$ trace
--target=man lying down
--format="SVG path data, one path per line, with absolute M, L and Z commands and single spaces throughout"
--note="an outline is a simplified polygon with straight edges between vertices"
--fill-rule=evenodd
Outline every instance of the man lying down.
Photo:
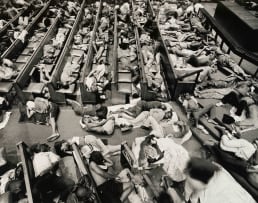
M 115 117 L 115 124 L 120 127 L 125 126 L 140 127 L 149 130 L 151 130 L 151 134 L 155 135 L 157 137 L 169 137 L 177 143 L 182 144 L 188 140 L 189 140 L 192 134 L 189 128 L 185 122 L 179 120 L 177 115 L 170 104 L 157 101 L 147 101 L 139 100 L 135 105 L 127 106 L 127 108 L 121 108 L 121 105 L 117 106 L 109 107 L 109 115 Z

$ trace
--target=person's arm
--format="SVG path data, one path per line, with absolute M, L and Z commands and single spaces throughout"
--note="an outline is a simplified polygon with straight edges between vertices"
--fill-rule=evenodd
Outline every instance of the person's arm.
M 105 157 L 104 156 L 105 164 L 107 167 L 113 166 L 113 163 L 109 158 Z
M 102 170 L 103 169 L 100 169 L 98 165 L 94 162 L 90 162 L 90 168 L 93 172 L 106 179 L 110 179 L 115 177 L 111 174 Z
M 31 117 L 35 112 L 35 111 L 28 108 L 26 108 L 27 112 L 27 117 L 30 118 L 31 118 Z
M 227 147 L 230 148 L 237 148 L 242 147 L 241 140 L 242 139 L 229 139 L 229 137 L 225 135 L 224 134 L 221 138 L 221 144 L 222 144 Z
M 127 200 L 128 196 L 130 195 L 134 188 L 133 185 L 131 185 L 126 188 L 124 190 L 120 198 L 121 202 L 125 202 L 123 201 Z

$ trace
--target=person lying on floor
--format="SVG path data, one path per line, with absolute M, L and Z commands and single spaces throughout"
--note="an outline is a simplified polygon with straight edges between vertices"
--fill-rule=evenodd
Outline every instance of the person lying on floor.
M 108 159 L 103 157 L 103 155 L 99 152 L 95 151 L 91 153 L 89 161 L 89 167 L 94 180 L 95 180 L 97 186 L 97 190 L 100 196 L 101 201 L 104 202 L 120 203 L 125 202 L 128 198 L 128 197 L 132 192 L 136 183 L 135 179 L 131 172 L 130 173 L 129 169 L 124 169 L 120 174 L 122 173 L 126 173 L 128 178 L 129 177 L 130 177 L 127 181 L 123 181 L 123 178 L 120 177 L 120 175 L 116 176 L 115 174 L 110 172 L 110 168 L 113 164 L 111 160 Z
M 197 126 L 198 122 L 201 117 L 202 116 L 207 113 L 210 113 L 209 119 L 210 121 L 216 117 L 216 107 L 222 106 L 227 104 L 231 106 L 230 111 L 231 112 L 226 112 L 229 114 L 238 120 L 238 119 L 242 120 L 242 116 L 248 115 L 249 111 L 249 107 L 251 103 L 250 98 L 246 97 L 250 89 L 250 87 L 245 83 L 239 83 L 233 90 L 222 98 L 221 101 L 216 104 L 210 104 L 206 106 L 201 109 L 194 112 L 193 115 Z
M 92 150 L 89 151 L 100 151 L 105 157 L 108 156 L 116 155 L 120 153 L 121 147 L 120 145 L 105 145 L 102 141 L 102 140 L 92 135 L 86 135 L 82 137 L 75 136 L 70 139 L 66 140 L 62 140 L 54 143 L 56 144 L 54 145 L 56 153 L 62 157 L 67 155 L 71 155 L 72 149 L 72 144 L 76 143 L 82 151 L 87 151 L 83 149 L 85 145 L 88 145 L 86 146 Z M 83 153 L 84 157 L 89 158 L 90 153 Z
M 249 203 L 254 203 L 256 202 L 250 194 L 220 165 L 214 162 L 210 162 L 207 160 L 193 157 L 188 161 L 185 171 L 186 179 L 184 184 L 184 188 L 181 192 L 176 189 L 171 188 L 171 189 L 167 191 L 171 198 L 175 198 L 177 203 L 185 202 L 200 203 L 216 203 L 220 202 L 235 203 L 240 203 L 244 202 Z M 177 198 L 181 197 L 181 201 Z
M 32 162 L 35 174 L 35 178 L 34 183 L 32 188 L 32 192 L 35 202 L 51 202 L 51 196 L 53 196 L 48 193 L 51 192 L 56 195 L 60 195 L 60 201 L 65 201 L 70 191 L 74 184 L 75 184 L 73 180 L 62 175 L 60 170 L 58 166 L 60 159 L 56 154 L 50 151 L 50 147 L 46 144 L 33 144 L 30 148 L 32 155 Z
M 9 80 L 17 76 L 18 74 L 17 68 L 15 66 L 11 60 L 4 58 L 5 59 L 0 59 L 0 81 L 3 80 Z
M 148 135 L 147 137 L 142 137 L 136 138 L 132 146 L 132 151 L 135 157 L 138 162 L 138 166 L 148 169 L 148 168 L 153 166 L 153 164 L 161 164 L 163 169 L 169 176 L 172 179 L 179 182 L 185 180 L 184 170 L 186 166 L 189 159 L 189 155 L 186 149 L 181 145 L 177 144 L 170 138 L 159 138 L 152 135 Z
M 164 111 L 167 110 L 171 109 L 173 107 L 169 107 L 166 103 L 163 103 L 159 101 L 151 101 L 139 100 L 135 105 L 127 109 L 122 108 L 116 111 L 112 112 L 114 114 L 118 113 L 121 116 L 127 118 L 128 115 L 130 119 L 131 118 L 135 118 L 140 115 L 143 111 L 149 111 L 152 109 L 156 108 L 164 110 Z
M 84 115 L 82 119 L 80 121 L 81 128 L 88 132 L 94 132 L 105 135 L 112 135 L 115 129 L 115 118 L 111 116 L 111 117 L 106 118 L 95 116 L 94 117 L 92 116 Z
M 241 138 L 237 138 L 233 133 L 230 133 L 223 128 L 216 127 L 221 133 L 222 136 L 219 144 L 215 143 L 206 143 L 205 145 L 211 152 L 215 152 L 219 159 L 225 167 L 229 170 L 231 170 L 237 173 L 244 178 L 253 186 L 258 189 L 257 173 L 258 169 L 257 164 L 258 162 L 257 157 L 258 159 L 257 153 L 258 143 L 257 139 L 253 141 L 253 143 Z
M 52 128 L 52 135 L 47 138 L 48 141 L 52 141 L 59 138 L 60 136 L 57 125 L 57 119 L 59 111 L 59 109 L 58 105 L 52 102 L 51 102 L 47 99 L 39 97 L 37 97 L 33 100 L 35 101 L 27 101 L 26 106 L 27 114 L 28 118 L 33 117 L 31 116 L 35 113 L 44 114 L 48 114 L 49 118 L 49 122 Z
M 251 76 L 247 74 L 228 54 L 223 53 L 223 51 L 221 51 L 218 47 L 215 52 L 216 54 L 217 62 L 218 66 L 225 67 L 229 68 L 230 69 L 237 74 L 245 78 L 246 79 L 250 77 Z
M 93 116 L 97 116 L 97 117 L 105 119 L 107 117 L 108 109 L 106 106 L 102 106 L 97 104 L 98 105 L 88 105 L 84 106 L 75 100 L 70 99 L 66 99 L 67 104 L 71 105 L 73 110 L 74 110 L 75 114 L 83 117 L 85 115 Z

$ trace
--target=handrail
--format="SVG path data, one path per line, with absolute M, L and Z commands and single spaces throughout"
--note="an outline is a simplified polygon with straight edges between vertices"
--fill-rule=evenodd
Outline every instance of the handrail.
M 227 45 L 233 52 L 237 53 L 240 57 L 249 61 L 255 64 L 256 65 L 258 65 L 258 55 L 255 55 L 250 52 L 242 47 L 238 46 L 233 40 L 230 35 L 224 32 L 222 26 L 218 23 L 216 21 L 204 8 L 200 8 L 199 13 L 200 15 L 200 12 L 204 15 L 210 24 L 211 26 Z

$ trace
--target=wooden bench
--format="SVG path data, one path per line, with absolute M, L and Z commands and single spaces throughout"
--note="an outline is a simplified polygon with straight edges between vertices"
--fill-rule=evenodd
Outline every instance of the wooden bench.
M 35 201 L 35 197 L 33 197 L 32 190 L 35 179 L 35 173 L 33 167 L 32 160 L 32 156 L 29 148 L 24 142 L 20 142 L 15 146 L 17 146 L 17 150 L 21 160 L 23 169 L 26 192 L 27 198 L 29 203 L 39 203 Z M 76 163 L 76 158 L 74 157 L 69 156 L 62 158 L 59 162 L 59 168 L 61 169 L 61 173 L 66 177 L 71 179 L 75 182 L 78 182 L 82 174 L 78 174 L 79 168 L 77 168 Z
M 57 82 L 61 81 L 60 80 L 61 75 L 64 69 L 65 65 L 69 59 L 71 48 L 73 42 L 74 36 L 77 32 L 79 30 L 79 26 L 83 16 L 84 12 L 84 8 L 86 4 L 86 0 L 82 0 L 80 10 L 77 15 L 75 21 L 64 46 L 64 47 L 56 64 L 52 75 L 51 76 L 50 82 L 47 84 L 50 94 L 52 100 L 57 103 L 65 103 L 66 94 L 67 95 L 71 95 L 76 94 L 76 89 L 78 89 L 78 87 L 76 87 L 76 84 L 69 85 L 69 89 L 58 89 Z
M 80 75 L 80 80 L 79 78 L 78 84 L 81 96 L 81 103 L 86 104 L 96 104 L 98 99 L 98 93 L 96 92 L 91 92 L 87 90 L 84 83 L 85 79 L 88 75 L 92 69 L 93 64 L 93 60 L 95 55 L 96 54 L 94 49 L 93 44 L 96 38 L 96 33 L 98 28 L 101 15 L 102 11 L 103 2 L 101 0 L 100 2 L 100 6 L 97 13 L 95 23 L 93 29 L 93 34 L 91 38 L 90 43 L 88 50 L 86 62 L 85 62 Z
M 77 144 L 74 143 L 72 146 L 73 151 L 73 155 L 78 168 L 82 176 L 84 175 L 88 175 L 90 178 L 93 185 L 95 194 L 96 194 L 97 202 L 97 203 L 101 203 L 102 201 L 100 199 L 99 195 L 97 191 L 97 186 L 89 168 L 88 161 L 83 158 L 81 153 L 77 145 Z
M 155 22 L 158 32 L 158 38 L 161 45 L 160 54 L 161 52 L 161 69 L 164 73 L 164 75 L 166 82 L 166 86 L 168 90 L 169 95 L 169 99 L 173 100 L 177 100 L 180 94 L 184 93 L 185 92 L 189 92 L 193 93 L 194 90 L 200 74 L 201 70 L 193 71 L 184 75 L 179 77 L 176 73 L 174 68 L 174 64 L 170 56 L 161 31 L 159 27 L 159 22 Z M 147 7 L 154 20 L 155 17 L 155 13 L 152 6 L 151 2 L 148 0 L 147 3 L 148 7 Z M 194 76 L 195 76 L 195 80 L 188 80 L 188 78 Z
M 57 18 L 52 19 L 52 25 L 50 26 L 42 40 L 41 40 L 31 56 L 27 62 L 23 65 L 23 69 L 15 81 L 14 84 L 15 89 L 18 97 L 20 101 L 24 104 L 25 104 L 27 100 L 30 100 L 34 98 L 33 94 L 40 95 L 45 85 L 44 83 L 36 82 L 35 80 L 31 81 L 32 78 L 35 70 L 34 66 L 38 63 L 40 59 L 43 54 L 43 51 L 44 45 L 48 44 L 50 40 L 54 37 L 57 30 L 58 25 L 60 22 L 59 17 L 55 17 Z
M 20 16 L 22 16 L 27 11 L 31 9 L 31 6 L 27 6 L 29 7 L 25 7 L 21 9 L 22 10 L 15 15 L 17 16 L 15 16 L 6 23 L 0 30 L 0 37 L 4 36 L 4 34 L 5 36 L 7 32 L 11 25 L 12 24 L 16 25 Z
M 141 173 L 143 177 L 144 180 L 151 191 L 153 195 L 154 201 L 159 196 L 159 192 L 157 188 L 156 188 L 152 182 L 151 178 L 143 171 L 139 171 L 138 168 L 137 161 L 132 151 L 128 145 L 126 141 L 121 144 L 121 150 L 120 161 L 123 168 L 128 168 L 134 173 Z
M 16 65 L 19 72 L 18 76 L 14 79 L 11 80 L 7 82 L 0 82 L 0 93 L 3 94 L 8 94 L 11 90 L 13 86 L 13 83 L 19 76 L 24 71 L 26 62 L 31 56 L 27 54 L 22 55 L 24 54 L 22 52 L 25 48 L 27 43 L 23 43 L 20 39 L 16 39 L 10 47 L 2 54 L 1 58 L 7 58 L 12 60 L 16 59 L 17 60 L 17 64 L 16 61 L 14 64 Z M 26 38 L 32 35 L 35 28 L 38 23 L 43 17 L 43 16 L 47 10 L 51 2 L 50 0 L 40 11 L 34 18 L 31 23 L 27 26 L 25 30 L 28 32 L 28 36 Z M 19 55 L 21 53 L 21 54 L 18 58 L 18 53 Z

